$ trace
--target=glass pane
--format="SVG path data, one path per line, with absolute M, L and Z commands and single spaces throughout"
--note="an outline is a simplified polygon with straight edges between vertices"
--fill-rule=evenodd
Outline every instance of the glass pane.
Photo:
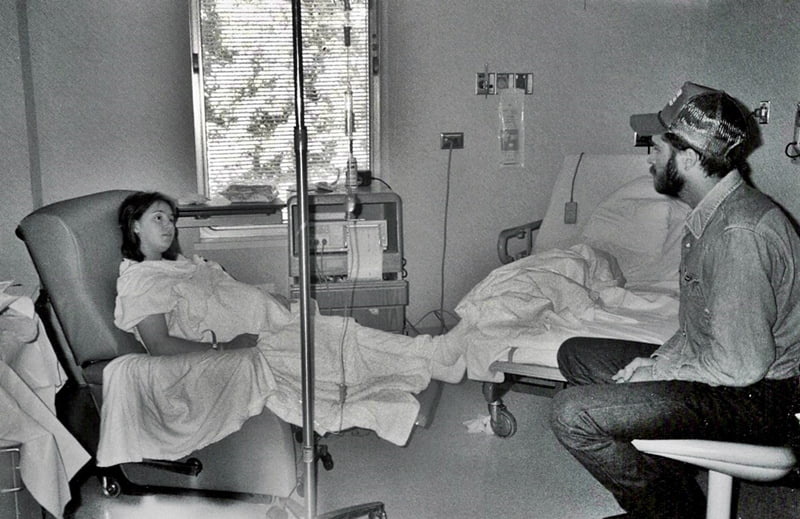
M 295 184 L 294 131 L 294 83 L 291 2 L 287 0 L 202 0 L 200 13 L 207 163 L 210 195 L 219 194 L 231 184 L 270 184 L 277 188 L 282 199 L 286 201 L 288 189 Z M 302 4 L 305 99 L 305 122 L 308 134 L 309 181 L 344 182 L 344 174 L 351 143 L 345 132 L 345 91 L 352 89 L 355 126 L 352 142 L 353 151 L 361 169 L 369 169 L 369 16 L 367 0 L 350 0 L 350 12 L 344 9 L 346 3 L 327 0 L 304 0 Z M 345 45 L 345 26 L 350 26 L 350 46 Z

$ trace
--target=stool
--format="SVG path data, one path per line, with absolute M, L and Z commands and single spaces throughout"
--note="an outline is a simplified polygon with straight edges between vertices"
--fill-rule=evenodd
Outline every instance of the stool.
M 666 457 L 708 469 L 709 473 L 707 498 L 706 519 L 731 519 L 733 478 L 762 482 L 775 481 L 787 475 L 797 463 L 791 448 L 785 447 L 775 447 L 705 440 L 666 440 L 633 440 L 633 444 L 640 452 Z

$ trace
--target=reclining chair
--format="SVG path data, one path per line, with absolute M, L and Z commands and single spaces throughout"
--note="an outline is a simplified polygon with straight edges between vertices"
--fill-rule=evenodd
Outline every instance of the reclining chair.
M 119 190 L 104 192 L 55 203 L 41 208 L 24 218 L 17 229 L 17 234 L 25 243 L 40 278 L 39 313 L 51 332 L 51 339 L 70 380 L 57 399 L 59 418 L 90 454 L 96 455 L 99 437 L 99 411 L 102 404 L 102 370 L 109 361 L 123 354 L 146 352 L 133 336 L 116 328 L 113 323 L 118 268 L 121 260 L 121 237 L 117 222 L 117 210 L 123 199 L 132 192 Z M 178 461 L 149 460 L 142 463 L 127 463 L 99 473 L 106 495 L 116 495 L 123 491 L 138 491 L 141 487 L 203 490 L 265 495 L 282 498 L 288 497 L 296 486 L 297 476 L 294 440 L 290 426 L 265 409 L 262 413 L 249 419 L 239 431 Z

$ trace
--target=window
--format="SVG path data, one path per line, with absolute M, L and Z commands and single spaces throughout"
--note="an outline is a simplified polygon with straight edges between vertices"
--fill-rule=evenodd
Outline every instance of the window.
M 295 185 L 294 130 L 295 126 L 292 15 L 292 2 L 288 0 L 191 0 L 196 148 L 199 186 L 204 195 L 213 196 L 224 191 L 232 184 L 269 184 L 276 188 L 281 199 L 286 201 Z M 309 183 L 320 181 L 343 184 L 351 140 L 345 131 L 345 93 L 351 89 L 355 129 L 352 135 L 352 150 L 360 169 L 371 169 L 374 127 L 371 106 L 376 102 L 372 87 L 377 78 L 376 35 L 371 26 L 377 27 L 374 5 L 376 0 L 302 0 L 305 119 L 308 136 L 307 158 Z M 349 27 L 349 46 L 345 44 L 345 27 Z

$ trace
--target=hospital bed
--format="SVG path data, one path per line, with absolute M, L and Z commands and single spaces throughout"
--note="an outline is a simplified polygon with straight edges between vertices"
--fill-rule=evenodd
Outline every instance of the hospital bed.
M 593 336 L 661 343 L 677 330 L 678 276 L 682 230 L 688 207 L 679 201 L 654 192 L 646 155 L 579 155 L 567 156 L 554 186 L 548 209 L 542 219 L 503 230 L 499 235 L 497 247 L 502 265 L 460 301 L 456 309 L 462 319 L 471 320 L 471 312 L 479 323 L 468 333 L 467 360 L 469 378 L 483 381 L 483 394 L 488 404 L 493 432 L 500 437 L 512 436 L 516 430 L 516 420 L 501 399 L 517 382 L 529 383 L 557 390 L 566 382 L 557 367 L 556 355 L 559 345 L 572 336 Z M 582 260 L 581 254 L 591 259 L 600 254 L 599 263 L 607 258 L 601 251 L 611 254 L 625 281 L 588 280 L 586 290 L 590 297 L 601 296 L 579 316 L 574 308 L 558 309 L 571 294 L 557 292 L 562 286 L 572 291 L 573 282 L 543 287 L 561 267 L 564 257 L 560 251 L 566 251 Z M 542 290 L 551 304 L 540 312 L 541 300 L 520 300 L 519 293 L 527 294 Z M 526 314 L 523 308 L 527 305 L 536 310 Z M 514 321 L 503 314 L 513 312 Z

